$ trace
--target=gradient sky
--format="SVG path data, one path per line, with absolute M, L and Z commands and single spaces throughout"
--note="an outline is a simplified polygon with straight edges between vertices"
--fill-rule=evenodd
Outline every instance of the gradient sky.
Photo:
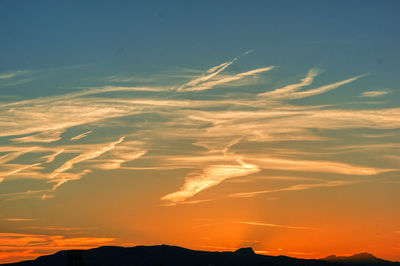
M 163 243 L 204 250 L 231 250 L 251 245 L 258 253 L 319 259 L 330 254 L 347 255 L 365 251 L 386 259 L 400 260 L 400 74 L 400 1 L 90 1 L 22 1 L 0 0 L 0 262 L 17 261 L 55 252 L 61 249 L 90 248 L 102 245 L 151 245 Z

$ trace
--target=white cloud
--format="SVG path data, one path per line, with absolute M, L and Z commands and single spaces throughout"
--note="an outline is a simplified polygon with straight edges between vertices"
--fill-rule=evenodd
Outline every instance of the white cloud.
M 32 71 L 26 70 L 16 70 L 18 71 L 6 72 L 0 73 L 0 80 L 10 79 L 23 75 L 30 73 Z
M 239 57 L 237 57 L 232 60 L 213 67 L 208 70 L 207 71 L 208 74 L 197 78 L 190 81 L 180 86 L 175 90 L 180 91 L 182 91 L 187 89 L 188 88 L 194 87 L 201 83 L 203 83 L 211 79 L 216 76 L 221 72 L 234 63 L 238 58 Z
M 377 97 L 389 94 L 392 92 L 385 90 L 376 90 L 374 91 L 368 91 L 364 92 L 359 96 L 362 97 Z
M 272 169 L 296 171 L 315 172 L 335 173 L 339 174 L 352 175 L 375 175 L 380 173 L 390 171 L 394 169 L 384 169 L 368 167 L 357 166 L 349 164 L 342 163 L 329 161 L 305 160 L 297 160 L 281 158 L 274 157 L 260 156 L 255 157 L 246 157 L 251 161 L 257 163 L 261 168 L 266 169 Z
M 61 139 L 61 135 L 65 132 L 65 129 L 59 129 L 55 130 L 52 130 L 44 131 L 34 135 L 23 137 L 11 139 L 12 141 L 20 143 L 27 142 L 39 142 L 48 143 L 57 141 Z
M 1 173 L 1 174 L 3 178 L 6 177 L 11 176 L 18 173 L 23 171 L 29 168 L 34 167 L 40 165 L 40 163 L 37 163 L 29 165 L 24 165 L 20 166 L 17 168 L 11 171 L 5 173 Z
M 240 197 L 238 198 L 247 197 L 253 197 L 262 194 L 272 193 L 286 191 L 295 191 L 306 190 L 314 188 L 327 187 L 333 187 L 351 184 L 357 183 L 353 181 L 351 181 L 333 180 L 335 181 L 329 181 L 324 183 L 308 184 L 301 184 L 293 185 L 291 186 L 278 189 L 267 190 L 253 191 L 251 192 L 233 193 L 228 196 L 233 197 Z
M 261 171 L 256 165 L 245 163 L 241 160 L 237 159 L 238 165 L 212 165 L 205 168 L 202 173 L 196 174 L 191 174 L 186 177 L 184 185 L 177 191 L 169 194 L 162 197 L 162 200 L 170 201 L 175 203 L 180 202 L 192 197 L 201 191 L 217 185 L 226 179 L 241 176 L 249 175 Z
M 72 141 L 76 141 L 80 139 L 84 138 L 90 134 L 91 133 L 93 132 L 91 131 L 87 131 L 87 132 L 80 134 L 71 138 L 70 140 Z
M 310 89 L 305 91 L 296 92 L 302 87 L 310 85 L 313 81 L 313 79 L 317 74 L 316 70 L 311 70 L 303 80 L 299 83 L 286 86 L 280 89 L 275 90 L 270 92 L 266 92 L 258 95 L 261 96 L 266 97 L 272 100 L 285 100 L 298 99 L 312 96 L 321 94 L 337 88 L 355 81 L 367 75 L 367 74 L 357 76 L 341 81 L 326 85 L 314 89 Z
M 3 220 L 6 220 L 4 221 L 13 222 L 23 222 L 32 221 L 36 219 L 26 218 L 7 218 Z
M 311 85 L 314 79 L 314 77 L 318 75 L 319 71 L 318 69 L 311 69 L 303 79 L 301 79 L 301 82 L 284 86 L 283 88 L 276 89 L 272 91 L 268 91 L 260 94 L 257 96 L 268 97 L 283 97 L 302 88 L 303 87 Z
M 46 159 L 46 163 L 50 163 L 54 161 L 56 157 L 65 151 L 66 150 L 62 148 L 58 150 L 49 155 L 41 157 L 44 159 Z
M 16 147 L 2 146 L 4 147 L 0 147 L 0 152 L 7 152 L 6 154 L 0 157 L 0 165 L 11 161 L 19 157 L 20 156 L 38 149 L 38 147 Z
M 230 82 L 237 81 L 246 77 L 248 77 L 264 72 L 269 71 L 275 68 L 275 66 L 269 66 L 271 67 L 266 67 L 253 70 L 246 72 L 245 72 L 231 76 L 224 77 L 219 79 L 206 82 L 204 82 L 195 86 L 194 85 L 190 87 L 185 89 L 185 91 L 202 91 L 211 89 L 215 87 L 216 86 L 224 84 Z
M 34 178 L 57 183 L 55 188 L 64 182 L 78 179 L 93 169 L 158 170 L 191 169 L 181 188 L 162 197 L 169 203 L 200 202 L 189 198 L 226 180 L 241 177 L 242 182 L 249 175 L 265 169 L 309 173 L 329 173 L 333 175 L 375 175 L 392 169 L 356 165 L 345 161 L 337 163 L 337 154 L 350 151 L 393 148 L 397 140 L 393 139 L 390 147 L 362 143 L 362 138 L 365 134 L 360 135 L 360 143 L 337 145 L 328 134 L 334 131 L 347 132 L 351 129 L 363 130 L 367 129 L 378 130 L 381 137 L 400 128 L 400 108 L 347 109 L 324 105 L 297 105 L 287 103 L 291 100 L 322 94 L 355 81 L 363 76 L 358 76 L 307 90 L 303 88 L 312 85 L 320 71 L 312 68 L 299 82 L 274 89 L 257 94 L 251 91 L 233 92 L 229 95 L 211 94 L 204 93 L 204 98 L 193 98 L 190 92 L 207 90 L 223 84 L 229 85 L 246 84 L 263 73 L 275 67 L 259 68 L 237 74 L 221 74 L 236 61 L 239 57 L 206 70 L 205 74 L 173 89 L 170 85 L 129 87 L 107 86 L 87 89 L 72 93 L 8 103 L 0 104 L 0 137 L 11 143 L 0 147 L 1 180 L 10 176 L 14 178 Z M 313 184 L 301 184 L 279 190 L 284 191 L 341 185 L 340 182 Z M 313 150 L 296 148 L 283 148 L 285 141 L 293 143 L 313 142 Z M 49 191 L 8 195 L 13 198 L 50 196 Z M 87 137 L 92 131 L 85 132 L 83 128 L 89 128 L 96 132 L 83 142 L 77 140 Z M 69 139 L 62 138 L 70 135 L 72 126 L 75 132 L 84 132 Z M 109 143 L 110 138 L 118 139 L 123 134 L 126 138 Z M 324 160 L 308 159 L 323 154 Z M 3 80 L 15 77 L 8 73 L 3 75 Z M 50 162 L 58 167 L 54 170 L 50 167 Z M 112 97 L 117 92 L 124 97 Z M 101 134 L 102 130 L 108 131 L 107 136 Z M 257 193 L 271 193 L 265 190 Z M 249 150 L 248 145 L 256 148 Z
M 312 229 L 314 228 L 306 227 L 295 226 L 287 225 L 274 224 L 268 223 L 253 222 L 245 221 L 239 221 L 236 223 L 251 225 L 260 226 L 280 228 L 292 229 L 307 230 Z
M 121 137 L 119 140 L 100 147 L 98 149 L 85 152 L 77 156 L 66 162 L 61 166 L 53 171 L 48 177 L 53 182 L 57 182 L 55 188 L 69 180 L 79 179 L 85 173 L 89 170 L 85 170 L 77 175 L 71 174 L 66 175 L 62 173 L 69 170 L 76 164 L 89 160 L 93 159 L 115 148 L 115 146 L 123 141 L 125 137 Z

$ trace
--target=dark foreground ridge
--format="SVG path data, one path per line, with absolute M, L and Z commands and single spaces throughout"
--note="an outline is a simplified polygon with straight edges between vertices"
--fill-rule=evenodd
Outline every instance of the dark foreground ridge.
M 110 266 L 126 266 L 130 265 L 139 266 L 192 266 L 212 266 L 257 265 L 280 266 L 290 265 L 319 266 L 362 265 L 377 265 L 400 266 L 400 262 L 393 262 L 379 259 L 367 253 L 358 254 L 348 257 L 338 257 L 334 255 L 318 260 L 310 259 L 311 260 L 293 258 L 284 256 L 270 256 L 257 254 L 250 248 L 241 248 L 234 252 L 220 252 L 198 251 L 183 248 L 175 246 L 161 245 L 156 246 L 144 246 L 128 247 L 107 246 L 86 250 L 74 250 L 60 251 L 54 254 L 40 257 L 34 260 L 0 265 L 27 266 Z

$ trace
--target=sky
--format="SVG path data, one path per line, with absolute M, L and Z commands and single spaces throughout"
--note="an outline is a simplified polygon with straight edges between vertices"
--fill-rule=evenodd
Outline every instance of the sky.
M 400 261 L 400 87 L 400 52 L 400 1 L 312 1 L 22 1 L 0 0 L 0 263 L 24 260 L 66 249 L 86 249 L 104 245 L 126 246 L 167 244 L 200 250 L 228 251 L 251 246 L 259 254 L 312 258 L 368 252 L 382 258 Z

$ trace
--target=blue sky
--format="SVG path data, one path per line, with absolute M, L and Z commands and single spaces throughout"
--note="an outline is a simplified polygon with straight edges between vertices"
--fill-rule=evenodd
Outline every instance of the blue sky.
M 398 56 L 395 51 L 399 36 L 397 9 L 399 5 L 397 1 L 385 1 L 379 4 L 373 1 L 252 1 L 245 3 L 238 1 L 202 1 L 197 3 L 184 1 L 161 2 L 121 1 L 117 4 L 104 1 L 96 1 L 55 3 L 51 1 L 39 1 L 33 4 L 28 1 L 2 1 L 1 17 L 2 43 L 2 62 L 1 69 L 5 70 L 44 67 L 57 67 L 63 64 L 70 65 L 92 63 L 113 63 L 112 67 L 135 67 L 152 71 L 170 66 L 172 61 L 176 65 L 207 65 L 209 56 L 215 61 L 220 60 L 247 49 L 255 49 L 259 51 L 257 56 L 259 65 L 267 60 L 272 63 L 292 61 L 310 64 L 332 64 L 330 58 L 335 57 L 337 61 L 360 66 L 366 63 L 374 66 L 384 63 L 392 67 Z
M 1 15 L 0 72 L 30 70 L 47 72 L 75 66 L 87 66 L 77 71 L 70 71 L 65 78 L 66 71 L 59 71 L 49 76 L 57 76 L 58 86 L 69 85 L 79 79 L 87 82 L 88 76 L 118 73 L 152 73 L 168 70 L 172 67 L 189 68 L 204 68 L 240 54 L 250 49 L 255 49 L 255 53 L 242 60 L 238 66 L 261 66 L 266 63 L 280 66 L 286 77 L 313 67 L 318 67 L 341 76 L 358 74 L 367 72 L 376 74 L 373 80 L 368 80 L 369 85 L 390 87 L 399 81 L 394 75 L 400 61 L 397 51 L 399 36 L 397 9 L 399 5 L 397 1 L 385 1 L 379 4 L 373 1 L 256 1 L 245 3 L 234 1 L 202 1 L 197 3 L 184 1 L 160 2 L 121 1 L 117 4 L 104 1 L 96 1 L 55 3 L 51 1 L 40 1 L 34 4 L 27 1 L 2 1 Z M 25 96 L 36 96 L 57 93 L 52 82 L 39 80 L 32 85 L 3 89 L 4 93 Z

